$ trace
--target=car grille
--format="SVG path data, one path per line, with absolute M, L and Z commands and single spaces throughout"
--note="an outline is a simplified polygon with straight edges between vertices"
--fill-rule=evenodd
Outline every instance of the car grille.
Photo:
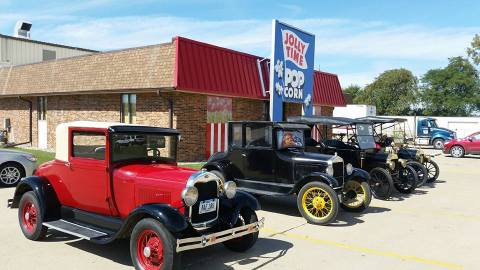
M 198 190 L 199 196 L 197 202 L 189 209 L 190 221 L 194 227 L 198 224 L 208 223 L 217 219 L 218 215 L 219 206 L 219 202 L 217 200 L 217 206 L 215 211 L 208 213 L 199 214 L 199 210 L 200 202 L 207 200 L 219 198 L 217 192 L 218 192 L 217 181 L 210 181 L 205 183 L 196 183 L 195 186 Z
M 334 178 L 338 181 L 339 185 L 341 185 L 342 186 L 344 182 L 344 163 L 342 162 L 335 162 L 334 164 L 333 162 Z

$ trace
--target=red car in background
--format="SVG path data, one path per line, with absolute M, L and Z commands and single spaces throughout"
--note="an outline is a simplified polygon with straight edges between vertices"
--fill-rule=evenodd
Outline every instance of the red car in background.
M 444 144 L 444 151 L 443 149 L 444 154 L 450 154 L 456 158 L 460 158 L 467 154 L 480 154 L 480 131 L 472 134 L 461 139 L 454 139 Z

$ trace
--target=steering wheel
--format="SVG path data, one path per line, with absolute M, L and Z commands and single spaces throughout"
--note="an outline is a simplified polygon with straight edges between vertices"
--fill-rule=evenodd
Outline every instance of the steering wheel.
M 152 156 L 155 157 L 160 157 L 160 153 L 159 149 L 155 148 L 151 148 L 147 150 L 147 154 L 151 152 L 152 152 Z

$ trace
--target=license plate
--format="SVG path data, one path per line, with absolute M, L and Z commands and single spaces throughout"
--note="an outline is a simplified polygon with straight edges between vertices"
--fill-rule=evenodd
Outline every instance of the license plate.
M 211 212 L 216 211 L 217 201 L 217 199 L 213 199 L 209 200 L 201 201 L 199 207 L 199 214 L 202 214 Z

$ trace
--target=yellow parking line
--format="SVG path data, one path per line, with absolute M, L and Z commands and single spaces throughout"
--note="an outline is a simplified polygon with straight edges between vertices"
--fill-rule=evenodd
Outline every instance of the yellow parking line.
M 357 246 L 349 245 L 337 242 L 330 241 L 313 238 L 308 236 L 299 234 L 282 232 L 267 228 L 264 228 L 260 231 L 271 234 L 270 237 L 277 235 L 282 235 L 294 239 L 302 240 L 317 244 L 336 247 L 358 252 L 371 254 L 408 261 L 412 261 L 424 264 L 455 270 L 460 270 L 464 269 L 463 265 L 433 260 L 417 257 L 415 256 L 403 255 L 393 252 L 384 251 L 378 250 Z

